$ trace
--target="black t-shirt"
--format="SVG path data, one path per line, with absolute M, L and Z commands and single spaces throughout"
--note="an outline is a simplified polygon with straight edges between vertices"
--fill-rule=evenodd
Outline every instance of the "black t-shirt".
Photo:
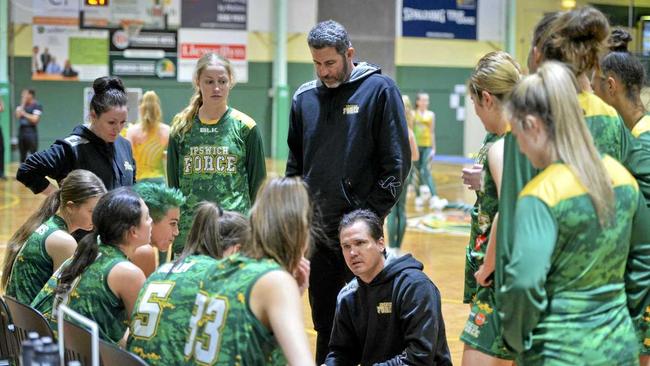
M 43 107 L 39 103 L 35 102 L 23 107 L 25 112 L 30 114 L 41 115 L 43 111 Z M 32 124 L 26 117 L 19 118 L 19 123 L 21 130 L 25 131 L 26 130 L 31 130 L 36 132 L 36 125 Z

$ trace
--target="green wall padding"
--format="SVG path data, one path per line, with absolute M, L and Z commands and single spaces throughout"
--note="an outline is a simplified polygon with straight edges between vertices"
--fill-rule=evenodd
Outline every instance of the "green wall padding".
M 456 121 L 456 110 L 450 107 L 450 94 L 454 93 L 455 85 L 465 84 L 473 69 L 465 68 L 425 67 L 397 66 L 397 82 L 402 93 L 409 96 L 414 107 L 416 93 L 420 91 L 428 92 L 430 99 L 430 109 L 436 113 L 436 153 L 443 155 L 463 155 L 464 139 L 464 121 Z M 460 104 L 464 107 L 464 98 L 460 97 Z

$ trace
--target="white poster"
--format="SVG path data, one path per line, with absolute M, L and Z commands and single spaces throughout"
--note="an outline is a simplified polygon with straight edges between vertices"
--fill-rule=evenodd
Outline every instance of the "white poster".
M 78 25 L 79 7 L 80 2 L 75 0 L 63 0 L 59 1 L 45 0 L 32 0 L 33 12 L 33 24 L 50 25 L 65 25 L 74 26 Z
M 37 80 L 70 80 L 91 81 L 98 77 L 108 75 L 108 30 L 80 30 L 76 27 L 60 26 L 34 25 L 33 32 L 32 79 Z
M 233 67 L 237 83 L 246 83 L 248 79 L 247 44 L 247 31 L 181 28 L 178 32 L 178 81 L 185 82 L 192 81 L 192 76 L 197 60 L 205 53 L 210 52 L 214 52 L 228 59 L 231 63 Z

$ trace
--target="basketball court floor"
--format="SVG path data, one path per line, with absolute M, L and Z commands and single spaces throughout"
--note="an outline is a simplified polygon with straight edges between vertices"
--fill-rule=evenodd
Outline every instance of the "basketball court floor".
M 425 207 L 422 211 L 415 211 L 413 195 L 409 194 L 407 208 L 409 223 L 402 248 L 403 253 L 411 253 L 424 264 L 424 270 L 440 290 L 442 298 L 442 308 L 448 341 L 454 364 L 460 364 L 463 346 L 458 337 L 468 316 L 469 306 L 462 303 L 465 247 L 469 236 L 469 215 L 461 209 L 446 209 L 438 213 Z M 0 180 L 0 264 L 3 260 L 6 243 L 12 234 L 38 206 L 43 199 L 41 195 L 36 196 L 13 178 L 4 181 Z M 432 171 L 437 184 L 438 195 L 449 200 L 450 204 L 457 203 L 473 204 L 475 195 L 462 185 L 461 172 L 463 165 L 434 163 Z M 308 300 L 305 294 L 304 305 L 307 332 L 313 347 L 315 347 L 315 333 L 312 329 Z M 284 162 L 270 160 L 267 164 L 269 176 L 280 174 L 284 171 Z M 12 163 L 8 176 L 14 177 L 17 165 Z

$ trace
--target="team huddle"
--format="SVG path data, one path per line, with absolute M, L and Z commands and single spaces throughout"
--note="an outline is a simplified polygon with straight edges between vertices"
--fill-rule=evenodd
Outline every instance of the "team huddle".
M 82 125 L 44 151 L 33 153 L 20 167 L 16 177 L 34 192 L 48 195 L 44 202 L 11 238 L 1 280 L 6 294 L 41 311 L 56 330 L 57 309 L 62 303 L 98 323 L 101 339 L 119 344 L 151 365 L 322 365 L 451 365 L 440 293 L 413 255 L 386 251 L 383 223 L 391 210 L 403 210 L 412 162 L 431 180 L 424 159 L 430 158 L 432 141 L 418 149 L 411 126 L 417 118 L 393 81 L 375 65 L 353 61 L 355 53 L 345 28 L 332 20 L 314 26 L 307 39 L 318 78 L 297 89 L 291 106 L 286 177 L 267 179 L 260 129 L 252 118 L 228 105 L 229 92 L 236 82 L 229 61 L 211 52 L 199 58 L 194 75 L 195 92 L 187 108 L 177 114 L 170 129 L 130 126 L 125 140 L 120 134 L 126 119 L 126 93 L 120 78 L 106 77 L 95 80 L 90 125 Z M 463 172 L 463 180 L 477 195 L 466 258 L 463 301 L 471 306 L 460 340 L 465 344 L 462 365 L 650 365 L 650 182 L 650 120 L 639 98 L 645 75 L 641 63 L 626 50 L 629 34 L 617 29 L 612 32 L 604 15 L 592 7 L 546 15 L 535 29 L 526 76 L 512 56 L 500 51 L 483 55 L 468 80 L 468 94 L 487 132 L 474 169 Z M 307 289 L 317 338 L 315 358 L 306 337 L 301 296 Z M 157 158 L 142 164 L 135 158 L 153 150 Z M 58 189 L 46 177 L 59 181 Z M 162 156 L 166 147 L 166 173 Z

